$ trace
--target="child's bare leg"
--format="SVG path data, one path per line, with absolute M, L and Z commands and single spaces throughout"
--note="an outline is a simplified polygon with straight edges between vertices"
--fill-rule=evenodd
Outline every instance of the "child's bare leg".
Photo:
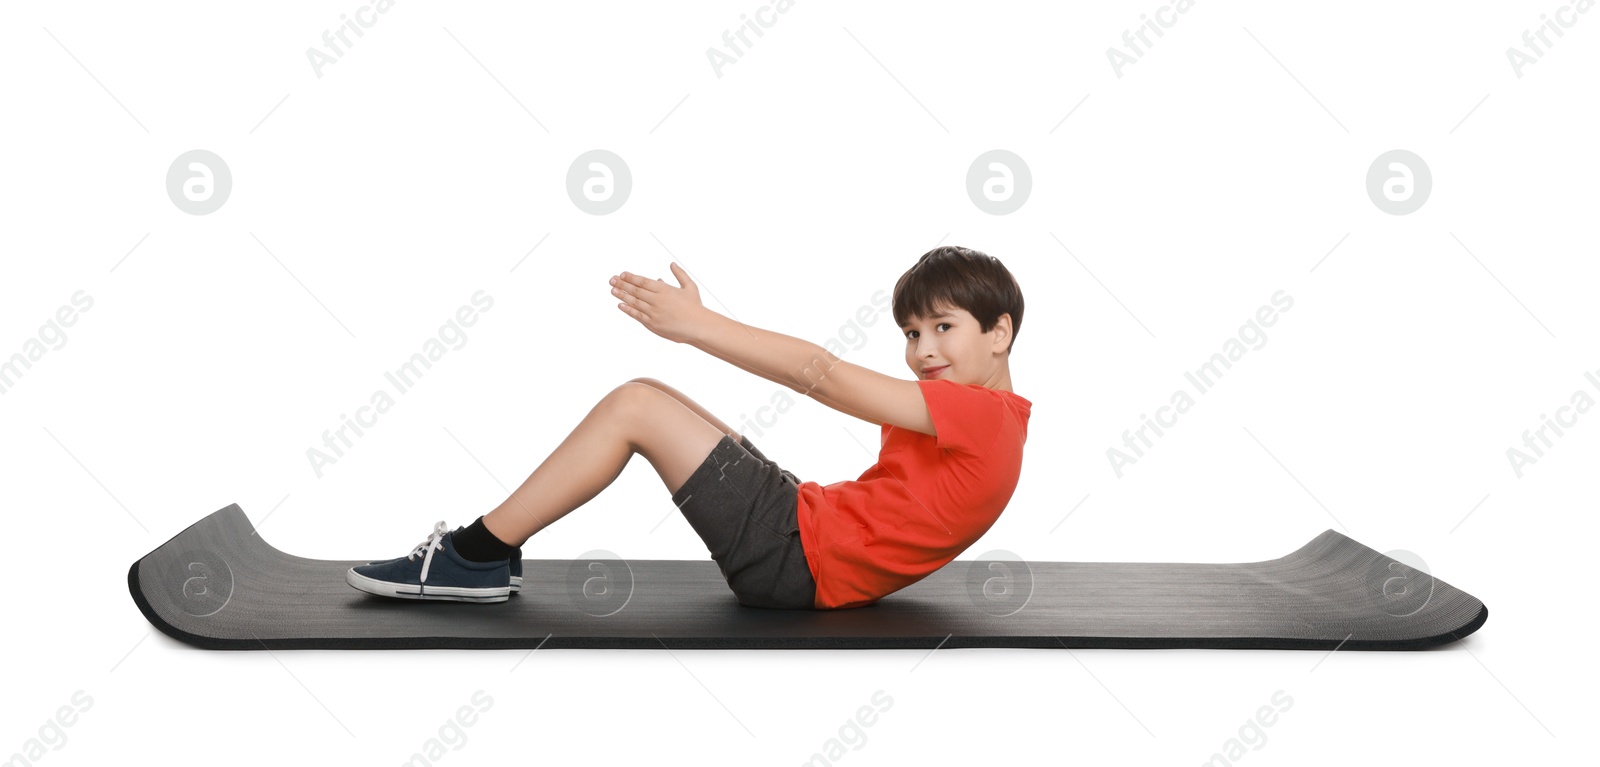
M 666 392 L 643 383 L 630 381 L 606 394 L 564 440 L 505 501 L 483 517 L 484 526 L 500 540 L 517 547 L 540 530 L 592 499 L 617 478 L 635 453 L 644 455 L 661 477 L 669 493 L 676 493 L 725 434 Z
M 742 439 L 740 435 L 693 400 L 674 388 L 654 378 L 636 378 L 629 382 L 645 383 L 670 395 L 722 432 L 728 435 L 736 442 Z

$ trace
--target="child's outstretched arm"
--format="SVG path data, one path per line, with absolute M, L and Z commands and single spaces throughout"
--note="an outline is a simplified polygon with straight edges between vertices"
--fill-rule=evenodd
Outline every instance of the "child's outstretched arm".
M 687 343 L 743 369 L 803 394 L 809 394 L 815 386 L 819 371 L 828 369 L 840 360 L 821 346 L 801 339 L 739 323 L 703 306 L 699 297 L 698 286 L 675 262 L 669 265 L 682 287 L 624 272 L 612 278 L 612 294 L 621 300 L 619 308 L 659 336 L 678 343 Z
M 682 287 L 624 272 L 613 279 L 613 294 L 623 301 L 618 307 L 664 338 L 691 345 L 729 363 L 805 395 L 839 411 L 874 424 L 887 424 L 931 435 L 936 433 L 917 382 L 896 379 L 842 360 L 818 344 L 784 334 L 750 326 L 714 312 L 701 304 L 697 286 L 675 262 L 671 267 Z

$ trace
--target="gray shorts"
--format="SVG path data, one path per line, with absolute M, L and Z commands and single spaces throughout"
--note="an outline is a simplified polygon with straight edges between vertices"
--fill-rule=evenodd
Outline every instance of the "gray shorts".
M 725 434 L 672 499 L 706 545 L 738 602 L 743 606 L 779 609 L 813 609 L 816 586 L 804 554 L 797 519 L 798 478 L 766 457 L 742 434 L 738 443 Z

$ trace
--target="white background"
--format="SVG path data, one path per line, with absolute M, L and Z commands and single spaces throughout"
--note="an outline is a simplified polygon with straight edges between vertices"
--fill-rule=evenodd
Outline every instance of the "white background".
M 1118 77 L 1106 57 L 1160 2 L 967 7 L 798 1 L 719 78 L 705 54 L 761 2 L 435 5 L 399 0 L 318 79 L 305 53 L 361 5 L 331 3 L 7 4 L 0 30 L 4 124 L 0 356 L 16 354 L 81 289 L 95 304 L 0 400 L 10 602 L 0 756 L 22 749 L 79 689 L 93 699 L 44 764 L 168 761 L 404 763 L 481 689 L 494 700 L 444 762 L 567 759 L 803 764 L 881 689 L 894 700 L 841 762 L 914 764 L 1020 756 L 1062 762 L 1204 763 L 1280 690 L 1294 698 L 1244 764 L 1435 763 L 1570 758 L 1595 715 L 1585 640 L 1600 412 L 1587 412 L 1518 478 L 1506 454 L 1581 389 L 1600 364 L 1593 219 L 1598 12 L 1588 12 L 1518 78 L 1505 54 L 1560 3 L 1295 5 L 1198 1 Z M 1277 558 L 1332 527 L 1380 551 L 1414 551 L 1435 575 L 1485 601 L 1492 619 L 1468 640 L 1425 653 L 1039 650 L 835 651 L 204 652 L 166 638 L 141 617 L 124 585 L 129 564 L 211 511 L 238 502 L 274 547 L 324 560 L 400 556 L 440 519 L 463 525 L 500 503 L 608 390 L 637 375 L 661 378 L 708 407 L 805 480 L 852 480 L 873 463 L 878 428 L 808 400 L 763 425 L 752 418 L 781 388 L 694 349 L 659 339 L 616 308 L 605 279 L 623 270 L 669 279 L 674 257 L 700 281 L 707 306 L 745 322 L 823 344 L 936 244 L 964 244 L 998 257 L 1018 278 L 1028 300 L 1011 362 L 1014 390 L 1034 402 L 1023 474 L 1007 512 L 963 558 L 1000 548 L 1032 560 L 1238 562 Z M 629 558 L 709 558 L 647 462 L 637 457 L 604 494 L 528 542 L 526 558 L 563 558 L 600 547 Z M 1119 479 L 1105 456 L 1280 289 L 1295 299 L 1268 335 Z M 481 288 L 495 306 L 320 479 L 305 456 Z M 586 215 L 565 194 L 567 165 L 594 147 L 618 153 L 634 173 L 632 197 L 613 215 Z M 1010 216 L 982 213 L 965 193 L 967 166 L 995 147 L 1018 153 L 1033 172 L 1032 197 Z M 217 152 L 233 171 L 232 196 L 212 215 L 184 214 L 165 194 L 167 166 L 195 148 Z M 1391 148 L 1415 151 L 1433 172 L 1431 197 L 1412 215 L 1382 213 L 1364 190 L 1368 165 Z M 886 311 L 844 358 L 908 380 L 903 339 Z

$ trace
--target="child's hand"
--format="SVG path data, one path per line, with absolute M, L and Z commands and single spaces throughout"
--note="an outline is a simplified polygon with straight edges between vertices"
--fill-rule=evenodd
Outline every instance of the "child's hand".
M 621 300 L 619 309 L 637 320 L 653 333 L 680 344 L 690 340 L 704 318 L 705 308 L 701 303 L 698 287 L 683 269 L 674 262 L 669 265 L 681 285 L 676 287 L 660 280 L 645 278 L 625 272 L 611 278 L 612 294 Z

